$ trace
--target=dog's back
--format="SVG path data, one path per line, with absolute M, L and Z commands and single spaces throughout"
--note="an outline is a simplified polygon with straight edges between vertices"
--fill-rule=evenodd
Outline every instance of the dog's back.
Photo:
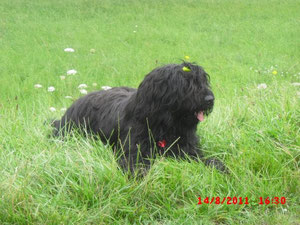
M 123 87 L 117 87 L 105 91 L 103 90 L 90 93 L 87 95 L 76 100 L 68 109 L 62 118 L 53 122 L 52 124 L 55 128 L 54 133 L 55 136 L 60 135 L 64 135 L 66 131 L 68 131 L 75 126 L 82 128 L 86 128 L 87 131 L 95 134 L 99 134 L 101 138 L 105 143 L 108 138 L 115 138 L 112 135 L 113 131 L 118 129 L 118 124 L 124 116 L 120 113 L 125 111 L 124 109 L 128 101 L 137 90 L 133 88 Z

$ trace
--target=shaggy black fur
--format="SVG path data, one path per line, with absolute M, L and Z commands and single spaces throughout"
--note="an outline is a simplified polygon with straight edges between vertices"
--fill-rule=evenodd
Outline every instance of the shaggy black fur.
M 54 135 L 63 135 L 73 127 L 85 128 L 88 132 L 99 135 L 102 141 L 114 146 L 114 149 L 122 150 L 123 154 L 119 157 L 119 163 L 123 169 L 134 171 L 137 165 L 149 167 L 151 159 L 155 158 L 156 154 L 171 156 L 186 157 L 196 159 L 202 159 L 203 155 L 199 147 L 199 140 L 196 134 L 197 124 L 201 121 L 212 111 L 214 103 L 214 96 L 210 88 L 208 75 L 201 67 L 191 63 L 184 62 L 181 64 L 171 64 L 161 67 L 155 69 L 147 75 L 137 89 L 126 87 L 118 87 L 105 91 L 103 90 L 91 93 L 79 99 L 69 108 L 61 119 L 53 122 L 54 129 Z M 225 169 L 224 165 L 219 161 L 215 159 L 203 160 L 207 164 L 211 164 L 221 170 Z

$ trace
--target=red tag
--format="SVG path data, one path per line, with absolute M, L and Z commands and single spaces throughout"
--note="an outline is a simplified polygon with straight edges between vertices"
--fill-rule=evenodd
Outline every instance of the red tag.
M 164 148 L 166 145 L 166 141 L 164 140 L 160 141 L 157 142 L 158 146 Z

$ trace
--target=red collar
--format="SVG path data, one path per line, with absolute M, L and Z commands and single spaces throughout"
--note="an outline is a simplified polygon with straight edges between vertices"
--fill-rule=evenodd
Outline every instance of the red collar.
M 166 145 L 166 140 L 163 139 L 163 140 L 157 142 L 157 145 L 160 147 L 164 148 Z

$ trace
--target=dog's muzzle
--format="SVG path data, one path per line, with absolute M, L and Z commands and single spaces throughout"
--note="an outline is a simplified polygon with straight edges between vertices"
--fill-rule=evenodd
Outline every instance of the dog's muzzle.
M 209 106 L 212 106 L 214 102 L 214 96 L 212 95 L 208 95 L 207 96 L 206 95 L 204 99 L 205 103 Z M 205 113 L 204 111 L 198 111 L 200 112 L 196 112 L 195 115 L 200 122 L 204 121 L 204 117 Z

